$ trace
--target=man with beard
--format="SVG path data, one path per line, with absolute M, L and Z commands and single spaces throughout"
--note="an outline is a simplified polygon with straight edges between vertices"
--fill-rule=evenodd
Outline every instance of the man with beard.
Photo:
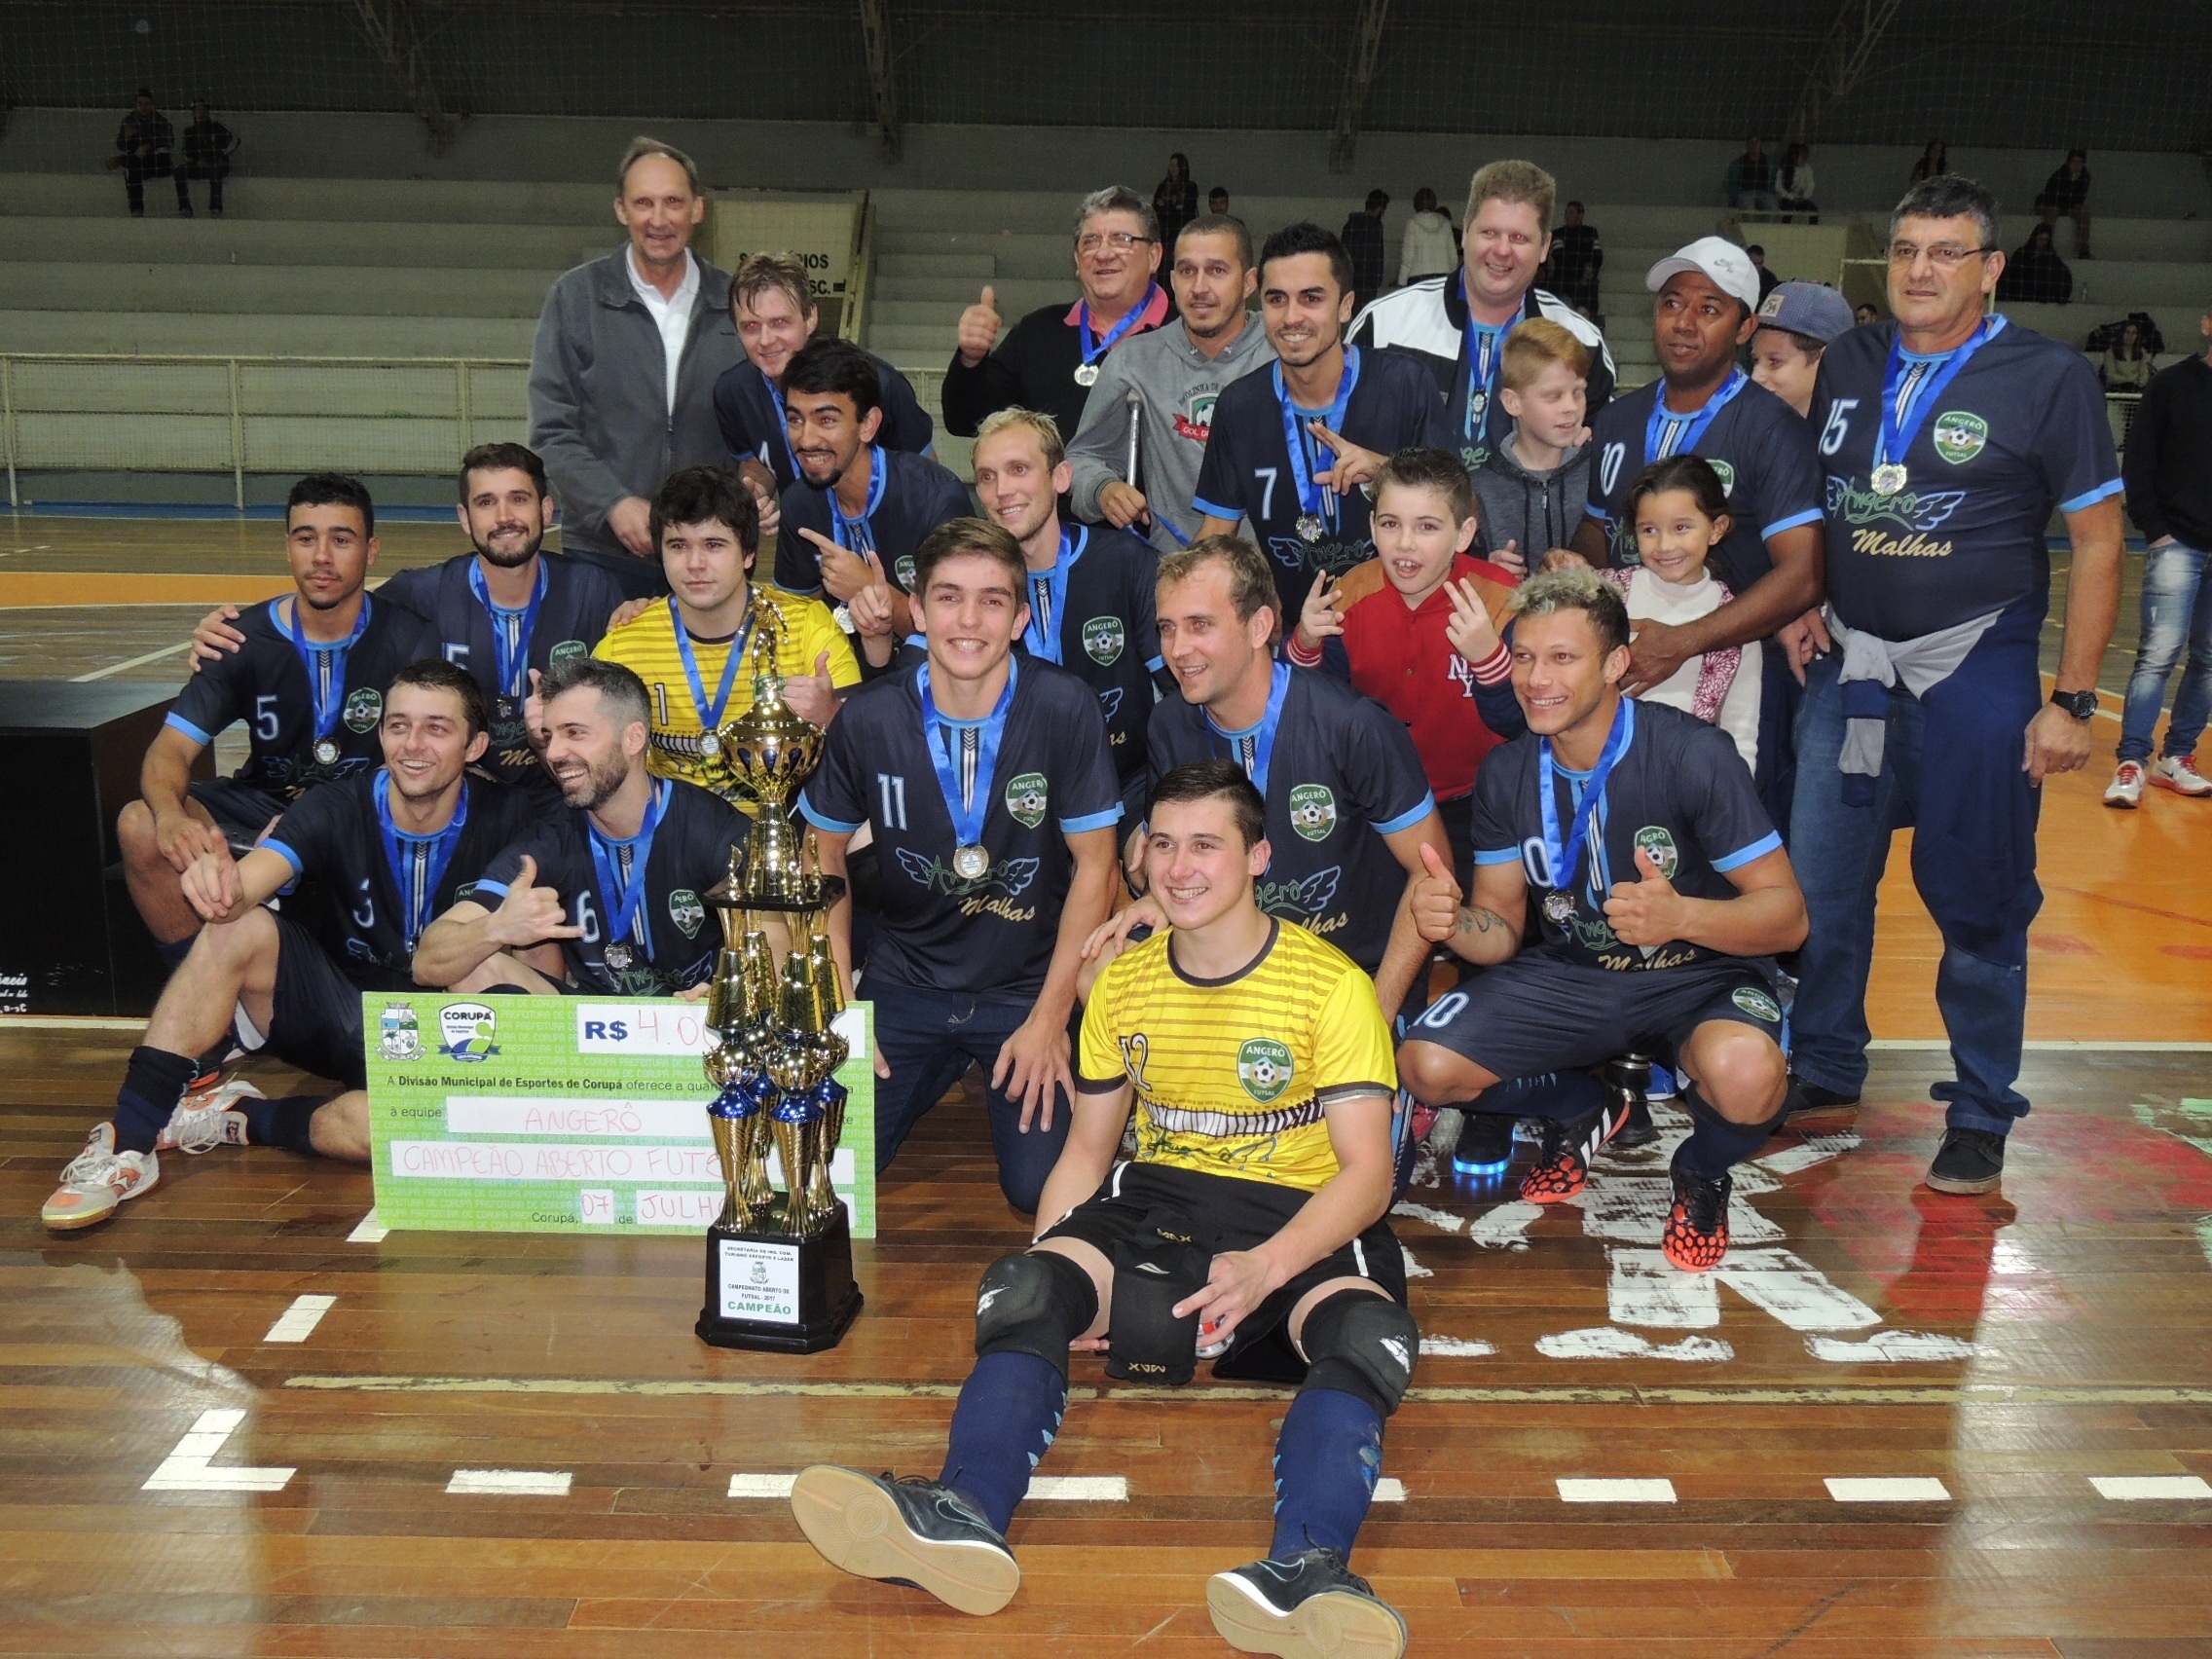
M 566 806 L 539 820 L 493 859 L 471 896 L 455 903 L 424 932 L 414 962 L 417 979 L 436 985 L 467 980 L 473 988 L 559 994 L 564 984 L 593 994 L 703 997 L 719 941 L 702 898 L 728 875 L 730 847 L 742 837 L 744 821 L 734 808 L 693 784 L 652 777 L 646 763 L 650 727 L 646 690 L 633 671 L 584 655 L 561 660 L 543 675 L 540 747 Z M 563 964 L 549 971 L 532 963 L 523 953 L 558 940 Z

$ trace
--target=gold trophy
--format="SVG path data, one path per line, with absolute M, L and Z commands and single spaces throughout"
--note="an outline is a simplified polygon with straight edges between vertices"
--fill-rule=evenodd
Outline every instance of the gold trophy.
M 802 842 L 789 820 L 789 802 L 820 757 L 825 733 L 790 709 L 775 668 L 778 617 L 763 604 L 753 706 L 744 717 L 705 735 L 701 743 L 757 807 L 742 850 L 731 849 L 729 876 L 706 901 L 719 915 L 725 939 L 710 991 L 708 1023 L 716 1039 L 703 1063 L 717 1093 L 708 1107 L 727 1192 L 723 1212 L 708 1232 L 706 1303 L 695 1330 L 711 1346 L 809 1353 L 836 1345 L 860 1309 L 862 1297 L 852 1274 L 850 1218 L 830 1178 L 845 1117 L 846 1090 L 834 1078 L 850 1048 L 831 1026 L 843 1005 L 826 929 L 827 912 L 845 893 L 842 879 L 822 875 L 810 836 Z M 767 1161 L 772 1146 L 785 1181 L 781 1196 L 773 1186 Z

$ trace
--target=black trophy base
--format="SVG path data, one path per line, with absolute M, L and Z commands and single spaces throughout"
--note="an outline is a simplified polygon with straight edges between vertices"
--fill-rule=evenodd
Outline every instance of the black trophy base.
M 864 1302 L 853 1273 L 849 1214 L 841 1203 L 828 1229 L 805 1238 L 762 1228 L 711 1228 L 707 1235 L 705 1306 L 694 1329 L 700 1341 L 719 1347 L 789 1353 L 810 1353 L 835 1346 L 857 1317 Z

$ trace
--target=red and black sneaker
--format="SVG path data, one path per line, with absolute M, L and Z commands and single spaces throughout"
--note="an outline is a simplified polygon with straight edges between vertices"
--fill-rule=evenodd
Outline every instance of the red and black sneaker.
M 1668 1261 L 1678 1270 L 1694 1272 L 1708 1272 L 1717 1267 L 1725 1257 L 1729 1243 L 1728 1211 L 1733 1179 L 1728 1173 L 1710 1177 L 1686 1167 L 1678 1151 L 1671 1167 L 1674 1200 L 1662 1236 L 1662 1249 Z
M 1545 1120 L 1538 1159 L 1522 1180 L 1519 1191 L 1524 1200 L 1541 1204 L 1563 1202 L 1580 1194 L 1587 1182 L 1590 1160 L 1615 1137 L 1630 1116 L 1630 1097 L 1623 1091 L 1600 1110 L 1574 1120 Z

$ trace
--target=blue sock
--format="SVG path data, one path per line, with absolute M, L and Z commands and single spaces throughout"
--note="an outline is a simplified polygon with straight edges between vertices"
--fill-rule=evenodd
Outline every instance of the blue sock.
M 980 1356 L 961 1391 L 955 1410 L 941 1481 L 968 1497 L 1003 1536 L 1028 1486 L 1033 1469 L 1054 1440 L 1065 1411 L 1068 1383 L 1057 1368 L 1035 1354 L 1003 1350 Z
M 246 1095 L 234 1102 L 232 1109 L 240 1112 L 246 1120 L 249 1144 L 275 1146 L 313 1156 L 314 1152 L 310 1127 L 314 1112 L 329 1102 L 322 1097 L 284 1097 L 265 1100 Z
M 1472 1109 L 1518 1118 L 1570 1120 L 1597 1112 L 1614 1099 L 1611 1089 L 1587 1072 L 1570 1071 L 1546 1073 L 1501 1081 L 1482 1094 Z
M 1309 1387 L 1298 1394 L 1284 1419 L 1275 1452 L 1275 1532 L 1269 1556 L 1283 1561 L 1313 1547 L 1327 1547 L 1347 1559 L 1372 1500 L 1382 1464 L 1382 1419 L 1369 1401 L 1337 1389 Z
M 1693 1133 L 1677 1154 L 1687 1168 L 1711 1178 L 1725 1174 L 1733 1165 L 1754 1155 L 1769 1138 L 1773 1126 L 1771 1121 L 1744 1126 L 1724 1119 L 1702 1096 L 1694 1085 L 1684 1078 L 1681 1085 L 1684 1099 L 1693 1120 Z
M 132 1051 L 118 1095 L 113 1121 L 118 1151 L 150 1152 L 199 1068 L 196 1058 L 141 1046 Z

